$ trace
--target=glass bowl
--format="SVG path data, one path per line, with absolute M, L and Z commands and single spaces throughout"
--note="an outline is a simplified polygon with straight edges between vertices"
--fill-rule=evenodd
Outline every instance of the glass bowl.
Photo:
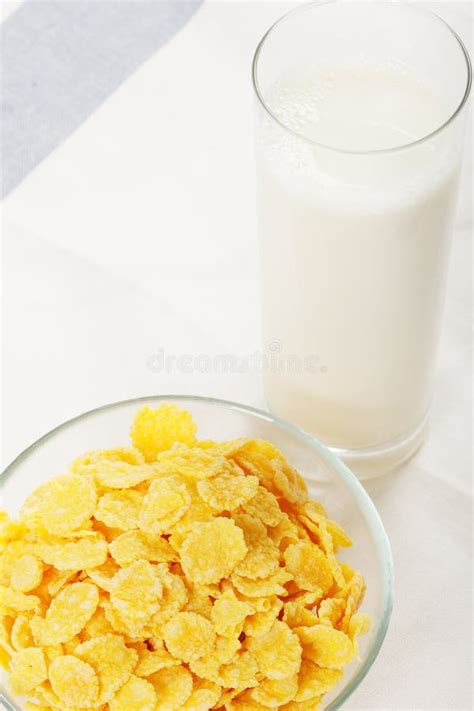
M 360 639 L 360 658 L 347 667 L 342 683 L 324 698 L 325 711 L 338 710 L 359 685 L 371 667 L 379 651 L 388 628 L 392 608 L 393 568 L 390 544 L 378 514 L 371 500 L 357 479 L 338 458 L 317 440 L 293 425 L 262 411 L 235 403 L 201 397 L 181 396 L 153 396 L 118 402 L 87 412 L 64 423 L 41 438 L 22 453 L 8 466 L 2 476 L 0 489 L 2 505 L 10 515 L 16 516 L 25 497 L 45 480 L 65 472 L 73 458 L 88 450 L 126 445 L 129 440 L 129 428 L 137 409 L 145 403 L 155 407 L 163 400 L 172 401 L 191 412 L 198 426 L 198 436 L 203 439 L 225 440 L 243 436 L 267 439 L 282 451 L 292 465 L 298 469 L 308 484 L 311 496 L 323 503 L 330 517 L 342 525 L 354 541 L 352 548 L 343 550 L 338 557 L 363 573 L 368 588 L 362 609 L 372 617 L 371 630 Z M 6 675 L 3 671 L 1 700 L 8 709 L 21 710 L 21 700 L 7 692 Z

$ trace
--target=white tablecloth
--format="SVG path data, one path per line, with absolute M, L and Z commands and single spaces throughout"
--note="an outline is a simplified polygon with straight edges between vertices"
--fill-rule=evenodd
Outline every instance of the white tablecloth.
M 3 459 L 6 464 L 33 440 L 65 419 L 106 402 L 155 393 L 197 393 L 237 400 L 260 407 L 264 406 L 259 374 L 184 373 L 175 368 L 159 370 L 159 355 L 249 354 L 261 348 L 258 299 L 250 65 L 253 48 L 265 29 L 288 5 L 279 3 L 207 2 L 171 41 L 127 79 L 71 136 L 42 162 L 5 200 L 3 215 L 5 283 L 3 337 L 4 392 Z M 471 446 L 470 413 L 471 343 L 471 156 L 467 150 L 451 263 L 446 310 L 430 435 L 423 449 L 400 472 L 368 485 L 392 541 L 396 568 L 396 604 L 387 640 L 369 676 L 345 707 L 367 711 L 464 710 L 471 709 Z M 438 3 L 438 8 L 469 41 L 468 3 Z

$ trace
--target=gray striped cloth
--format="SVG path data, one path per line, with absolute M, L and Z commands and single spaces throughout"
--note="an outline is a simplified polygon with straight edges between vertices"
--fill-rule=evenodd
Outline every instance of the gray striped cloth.
M 1 28 L 1 138 L 2 164 L 1 187 L 2 197 L 8 194 L 24 177 L 68 136 L 136 69 L 178 31 L 182 28 L 200 5 L 201 0 L 28 0 L 6 19 Z

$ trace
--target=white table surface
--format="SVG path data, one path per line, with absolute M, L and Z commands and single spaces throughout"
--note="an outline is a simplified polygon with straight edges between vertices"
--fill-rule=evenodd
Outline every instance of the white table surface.
M 3 464 L 7 463 L 36 438 L 64 420 L 106 402 L 156 393 L 193 393 L 224 397 L 264 408 L 260 376 L 255 371 L 239 374 L 160 372 L 151 366 L 154 354 L 179 355 L 249 354 L 261 348 L 254 206 L 252 102 L 249 69 L 255 42 L 289 3 L 207 2 L 172 40 L 144 64 L 6 198 L 3 208 L 4 269 L 3 366 Z M 468 143 L 452 250 L 446 309 L 430 435 L 424 447 L 400 472 L 367 486 L 381 514 L 392 543 L 396 568 L 396 604 L 387 640 L 368 677 L 344 708 L 363 711 L 466 710 L 471 708 L 471 387 L 471 226 L 472 157 Z M 437 3 L 437 8 L 469 42 L 469 3 Z

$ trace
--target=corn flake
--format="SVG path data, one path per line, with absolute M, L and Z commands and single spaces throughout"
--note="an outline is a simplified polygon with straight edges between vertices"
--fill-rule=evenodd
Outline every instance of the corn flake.
M 283 679 L 273 679 L 269 678 L 265 679 L 254 689 L 249 693 L 249 696 L 266 708 L 279 708 L 293 700 L 298 689 L 298 676 L 295 674 Z
M 163 588 L 157 568 L 146 561 L 140 560 L 122 569 L 114 577 L 112 583 L 112 591 L 109 597 L 113 607 L 119 613 L 120 617 L 128 628 L 132 636 L 137 636 L 159 607 L 159 601 L 162 595 Z
M 19 592 L 17 592 L 5 586 L 0 585 L 0 605 L 15 611 L 21 612 L 31 610 L 35 610 L 40 605 L 40 599 L 34 595 L 29 595 Z
M 245 650 L 237 654 L 231 662 L 221 667 L 219 671 L 219 683 L 226 688 L 235 688 L 239 689 L 255 687 L 258 683 L 257 678 L 258 666 L 254 655 L 249 651 Z
M 33 636 L 31 630 L 29 618 L 24 615 L 19 615 L 14 621 L 11 629 L 10 636 L 11 646 L 18 651 L 25 648 L 34 646 Z
M 68 654 L 57 657 L 49 666 L 48 674 L 52 689 L 54 692 L 65 705 L 72 707 L 89 707 L 95 704 L 99 691 L 99 682 L 96 674 L 93 668 L 87 663 L 74 656 Z
M 152 684 L 146 680 L 137 676 L 132 675 L 124 685 L 119 690 L 115 696 L 109 703 L 109 711 L 154 711 L 157 699 L 155 690 Z
M 312 627 L 298 627 L 294 630 L 298 636 L 303 647 L 303 657 L 311 661 L 319 666 L 331 669 L 341 669 L 351 661 L 354 655 L 353 646 L 350 639 L 342 632 L 320 624 Z
M 52 601 L 46 613 L 45 618 L 33 618 L 31 623 L 34 635 L 41 646 L 48 645 L 53 645 L 69 641 L 75 635 L 79 633 L 95 611 L 99 601 L 98 589 L 94 584 L 78 582 L 66 586 Z
M 127 648 L 122 637 L 115 635 L 107 634 L 82 643 L 75 649 L 75 655 L 91 666 L 95 671 L 99 680 L 99 692 L 98 703 L 102 704 L 111 700 L 117 690 L 128 680 L 137 661 L 138 655 L 134 649 Z
M 269 526 L 276 526 L 284 519 L 284 515 L 279 506 L 278 501 L 274 495 L 262 487 L 260 487 L 253 498 L 246 502 L 243 506 L 245 512 L 260 519 L 263 523 Z
M 313 591 L 317 591 L 324 595 L 331 587 L 333 583 L 333 577 L 330 566 L 324 553 L 314 544 L 307 540 L 303 540 L 287 547 L 284 553 L 284 558 L 287 570 L 293 577 L 298 587 L 303 590 Z
M 152 482 L 148 491 L 144 498 L 139 518 L 139 525 L 142 530 L 149 533 L 160 534 L 168 531 L 173 525 L 177 523 L 189 507 L 191 500 L 191 496 L 184 481 L 175 475 L 156 479 Z
M 146 464 L 140 465 L 135 465 L 120 461 L 113 461 L 105 460 L 89 467 L 90 471 L 98 485 L 113 489 L 128 489 L 153 478 L 155 474 L 152 468 Z
M 95 490 L 89 479 L 73 474 L 67 474 L 51 480 L 40 486 L 27 499 L 21 508 L 21 519 L 30 527 L 34 529 L 44 529 L 53 535 L 62 536 L 68 536 L 78 529 L 84 526 L 94 513 L 97 498 Z
M 146 647 L 138 651 L 139 656 L 139 660 L 134 672 L 137 676 L 143 677 L 147 677 L 162 669 L 179 665 L 180 661 L 174 658 L 165 648 L 163 643 L 160 639 L 155 649 L 151 650 Z
M 155 460 L 159 452 L 169 450 L 177 442 L 183 443 L 190 447 L 194 445 L 195 441 L 196 426 L 189 412 L 183 410 L 174 404 L 163 402 L 156 410 L 145 405 L 135 416 L 131 429 L 131 437 L 133 444 L 144 456 L 147 463 Z
M 127 531 L 138 528 L 138 520 L 143 497 L 138 491 L 132 490 L 119 490 L 102 495 L 99 499 L 94 517 L 109 527 Z
M 298 677 L 298 690 L 294 698 L 298 702 L 303 702 L 308 701 L 316 697 L 318 698 L 334 687 L 338 683 L 342 677 L 343 672 L 339 669 L 329 669 L 320 667 L 308 660 L 303 659 Z
M 200 658 L 210 653 L 213 647 L 215 639 L 215 633 L 211 624 L 207 619 L 196 613 L 190 612 L 180 612 L 173 617 L 163 626 L 162 630 L 163 638 L 167 648 L 173 656 L 185 662 L 189 662 Z
M 195 448 L 189 448 L 184 445 L 176 444 L 172 450 L 159 453 L 156 461 L 152 465 L 156 475 L 159 476 L 177 475 L 185 479 L 189 482 L 196 482 L 200 480 L 212 478 L 220 475 L 231 474 L 235 471 L 233 467 L 233 462 L 229 462 L 224 456 L 212 456 L 202 450 Z
M 217 518 L 213 521 L 208 523 L 196 523 L 185 539 L 181 547 L 181 564 L 186 575 L 192 582 L 209 583 L 214 583 L 230 575 L 237 563 L 245 557 L 247 551 L 242 530 L 236 526 L 232 520 L 224 518 Z
M 229 591 L 222 594 L 215 602 L 212 608 L 211 617 L 212 622 L 217 633 L 226 637 L 232 637 L 239 636 L 243 628 L 244 620 L 250 615 L 254 614 L 254 608 L 249 604 L 238 600 L 232 592 Z
M 259 481 L 257 478 L 252 476 L 237 476 L 230 474 L 225 474 L 208 480 L 205 479 L 198 482 L 197 489 L 202 499 L 218 512 L 227 511 L 232 511 L 256 496 Z
M 40 546 L 39 552 L 41 557 L 44 562 L 55 567 L 58 571 L 74 571 L 101 566 L 105 561 L 107 557 L 107 544 L 104 538 L 99 534 L 94 534 L 91 536 L 70 540 L 57 541 L 52 543 L 46 543 Z
M 193 681 L 191 673 L 183 666 L 175 667 L 163 669 L 152 675 L 149 680 L 154 686 L 157 696 L 157 704 L 154 711 L 176 711 L 182 708 L 191 695 L 193 687 Z
M 72 473 L 78 473 L 83 474 L 92 471 L 89 467 L 93 468 L 99 463 L 106 461 L 113 461 L 124 462 L 130 464 L 139 465 L 145 463 L 144 457 L 136 448 L 129 447 L 104 450 L 92 450 L 74 460 L 71 465 L 70 469 Z
M 276 595 L 285 596 L 289 593 L 283 586 L 291 580 L 291 576 L 287 571 L 282 568 L 278 568 L 275 573 L 266 578 L 260 579 L 253 579 L 234 574 L 231 577 L 232 582 L 238 591 L 249 598 L 255 597 L 270 596 Z
M 153 615 L 151 625 L 155 625 L 159 626 L 171 618 L 185 606 L 188 600 L 188 592 L 182 578 L 178 575 L 166 571 L 160 578 L 163 588 L 162 596 L 159 608 Z
M 298 636 L 283 622 L 276 620 L 268 633 L 260 637 L 249 639 L 249 648 L 254 654 L 260 671 L 270 679 L 283 679 L 297 673 L 300 667 L 302 651 Z
M 152 562 L 170 562 L 178 560 L 178 555 L 175 549 L 170 545 L 166 539 L 157 534 L 148 534 L 139 530 L 134 530 L 119 535 L 113 542 L 109 544 L 109 549 L 112 556 L 117 564 L 123 567 L 139 560 L 144 560 Z
M 11 663 L 10 684 L 14 693 L 23 694 L 27 694 L 40 684 L 47 679 L 47 668 L 43 650 L 35 647 L 31 647 L 18 651 L 14 656 Z

